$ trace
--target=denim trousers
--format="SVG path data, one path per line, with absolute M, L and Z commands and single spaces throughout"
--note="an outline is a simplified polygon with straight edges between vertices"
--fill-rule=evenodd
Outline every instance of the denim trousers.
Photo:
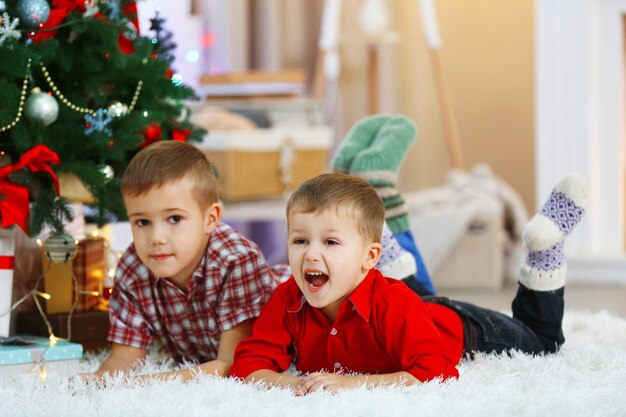
M 564 311 L 564 287 L 554 291 L 534 291 L 520 284 L 517 293 L 512 303 L 512 317 L 496 311 L 480 307 L 469 303 L 438 296 L 425 296 L 422 300 L 443 305 L 455 311 L 461 318 L 464 329 L 464 352 L 471 356 L 474 352 L 493 353 L 500 353 L 515 350 L 531 354 L 555 353 L 565 341 L 562 330 L 562 323 Z

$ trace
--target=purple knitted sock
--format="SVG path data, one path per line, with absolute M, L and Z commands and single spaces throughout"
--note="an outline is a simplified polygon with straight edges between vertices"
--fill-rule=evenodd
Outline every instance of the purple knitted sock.
M 577 174 L 571 173 L 559 182 L 542 208 L 529 222 L 525 227 L 524 240 L 529 252 L 520 270 L 520 282 L 530 289 L 541 291 L 548 291 L 555 290 L 564 286 L 566 278 L 566 264 L 564 254 L 564 243 L 565 239 L 584 216 L 589 194 L 587 181 Z

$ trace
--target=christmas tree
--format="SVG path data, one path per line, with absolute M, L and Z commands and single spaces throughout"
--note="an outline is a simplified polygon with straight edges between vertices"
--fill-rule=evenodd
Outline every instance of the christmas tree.
M 205 132 L 190 123 L 184 101 L 195 98 L 193 90 L 177 81 L 172 70 L 171 43 L 162 18 L 157 16 L 152 21 L 152 37 L 138 34 L 135 2 L 123 0 L 29 0 L 0 1 L 0 159 L 0 210 L 3 227 L 17 225 L 37 236 L 45 225 L 60 233 L 72 214 L 68 200 L 59 195 L 59 179 L 78 178 L 92 196 L 98 224 L 103 225 L 113 216 L 119 219 L 125 218 L 119 183 L 126 165 L 136 152 L 148 144 L 158 140 L 199 140 Z

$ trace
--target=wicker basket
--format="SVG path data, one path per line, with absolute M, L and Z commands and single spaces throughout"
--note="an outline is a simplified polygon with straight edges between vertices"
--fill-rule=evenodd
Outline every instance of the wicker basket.
M 218 179 L 221 199 L 233 201 L 238 200 L 280 197 L 304 181 L 325 171 L 329 149 L 332 141 L 332 130 L 324 125 L 314 127 L 260 129 L 244 131 L 210 132 L 199 146 L 218 170 Z

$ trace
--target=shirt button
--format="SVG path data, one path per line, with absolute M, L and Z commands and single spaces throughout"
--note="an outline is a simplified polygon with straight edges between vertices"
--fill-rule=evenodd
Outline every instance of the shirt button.
M 339 362 L 335 362 L 334 364 L 334 368 L 336 369 L 340 369 L 341 368 L 341 364 Z
M 337 330 L 336 328 L 332 328 L 330 332 L 330 335 L 334 335 L 333 336 L 337 334 Z

